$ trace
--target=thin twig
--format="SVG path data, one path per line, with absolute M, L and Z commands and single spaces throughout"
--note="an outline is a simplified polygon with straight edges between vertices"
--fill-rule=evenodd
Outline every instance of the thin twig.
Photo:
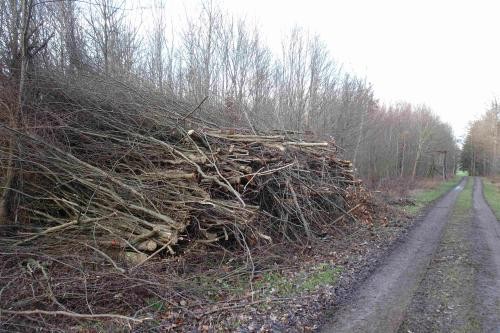
M 182 118 L 181 121 L 183 121 L 193 114 L 196 110 L 197 111 L 208 98 L 208 96 L 205 96 L 203 99 L 196 108 L 191 111 Z
M 135 318 L 122 315 L 114 314 L 82 314 L 73 312 L 63 311 L 49 311 L 37 309 L 33 310 L 19 311 L 12 310 L 0 309 L 0 317 L 3 313 L 7 314 L 22 315 L 35 315 L 39 314 L 44 315 L 59 316 L 66 316 L 74 318 L 87 319 L 106 319 L 104 318 L 113 319 L 118 319 L 136 322 L 141 323 L 146 321 L 154 319 L 150 317 L 140 318 Z

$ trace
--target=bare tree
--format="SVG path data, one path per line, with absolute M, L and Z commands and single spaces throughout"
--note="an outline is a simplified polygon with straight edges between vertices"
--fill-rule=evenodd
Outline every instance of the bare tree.
M 89 6 L 89 13 L 86 18 L 86 23 L 88 26 L 86 33 L 91 57 L 97 67 L 102 69 L 106 74 L 115 75 L 126 75 L 131 73 L 136 62 L 136 56 L 139 50 L 140 44 L 140 40 L 138 35 L 139 27 L 134 27 L 127 20 L 123 8 L 125 1 L 119 3 L 115 0 L 98 0 Z

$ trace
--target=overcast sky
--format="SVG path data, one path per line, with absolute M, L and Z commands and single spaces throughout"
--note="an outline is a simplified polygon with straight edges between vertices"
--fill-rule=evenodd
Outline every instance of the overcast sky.
M 486 0 L 467 1 L 453 0 L 278 0 L 220 0 L 221 6 L 230 12 L 257 22 L 266 41 L 272 49 L 279 50 L 281 37 L 296 25 L 318 34 L 328 44 L 332 56 L 347 69 L 363 77 L 373 84 L 377 97 L 384 102 L 404 101 L 427 104 L 444 120 L 452 125 L 458 137 L 463 135 L 467 123 L 485 111 L 492 99 L 500 95 L 500 0 Z M 182 17 L 200 0 L 167 0 L 166 9 L 173 16 Z

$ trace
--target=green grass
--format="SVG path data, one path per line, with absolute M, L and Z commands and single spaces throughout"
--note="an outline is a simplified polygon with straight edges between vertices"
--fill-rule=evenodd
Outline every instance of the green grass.
M 483 178 L 483 189 L 486 200 L 490 206 L 498 220 L 500 220 L 500 188 L 499 186 L 492 183 L 489 179 Z
M 156 311 L 160 311 L 163 310 L 164 306 L 164 304 L 160 299 L 154 298 L 149 298 L 146 300 L 146 304 L 152 309 Z
M 478 314 L 474 305 L 476 298 L 475 287 L 476 271 L 473 259 L 471 257 L 471 246 L 469 236 L 472 220 L 472 203 L 473 179 L 468 178 L 467 183 L 459 195 L 455 203 L 448 223 L 445 227 L 440 244 L 434 255 L 435 258 L 427 272 L 431 278 L 428 285 L 430 287 L 428 292 L 430 304 L 438 305 L 443 312 L 439 314 L 432 312 L 428 315 L 434 316 L 434 327 L 430 330 L 438 332 L 449 331 L 452 324 L 454 332 L 478 332 L 482 331 Z
M 342 271 L 342 267 L 338 266 L 333 268 L 327 264 L 320 264 L 314 272 L 306 277 L 298 287 L 300 291 L 311 291 L 315 289 L 319 286 L 331 285 L 336 282 L 340 275 Z
M 263 275 L 261 280 L 256 283 L 255 287 L 259 290 L 266 292 L 270 292 L 275 293 L 281 296 L 287 296 L 293 294 L 295 287 L 291 278 L 288 277 L 279 272 L 271 272 L 263 274 Z
M 419 289 L 415 294 L 415 300 L 407 310 L 408 314 L 407 318 L 400 327 L 399 332 L 419 331 L 418 327 L 426 327 L 426 331 L 435 332 L 481 332 L 481 322 L 475 306 L 476 295 L 475 290 L 476 270 L 477 266 L 471 257 L 471 252 L 469 235 L 472 225 L 472 194 L 473 180 L 469 178 L 465 187 L 460 193 L 454 205 L 447 223 L 444 228 L 440 242 L 433 255 L 433 259 L 428 266 L 424 277 L 419 285 Z
M 254 286 L 260 290 L 264 293 L 272 293 L 281 296 L 289 296 L 312 291 L 321 286 L 332 285 L 338 280 L 343 270 L 341 266 L 332 267 L 331 265 L 324 263 L 326 264 L 320 264 L 315 267 L 309 272 L 302 271 L 292 276 L 288 276 L 279 272 L 271 272 L 265 273 L 260 281 Z
M 250 281 L 249 276 L 245 274 L 235 274 L 230 277 L 218 278 L 216 276 L 200 275 L 191 280 L 185 282 L 184 288 L 189 290 L 194 294 L 213 302 L 218 302 L 231 297 L 235 297 L 239 298 L 244 297 L 251 292 L 255 298 L 274 297 L 286 297 L 314 291 L 319 287 L 336 284 L 343 270 L 343 266 L 338 266 L 327 263 L 320 263 L 307 268 L 301 269 L 294 271 L 280 271 L 276 270 L 257 272 L 252 283 Z M 162 311 L 166 306 L 158 299 L 152 298 L 146 300 L 146 304 L 151 309 L 155 311 Z
M 425 207 L 430 203 L 437 199 L 444 194 L 456 186 L 463 177 L 462 175 L 457 174 L 455 177 L 447 181 L 442 182 L 437 186 L 433 188 L 424 190 L 418 193 L 412 198 L 415 204 L 416 205 L 412 205 L 404 206 L 405 210 L 412 215 L 416 215 Z
M 466 185 L 463 191 L 459 195 L 455 204 L 454 210 L 454 214 L 463 215 L 467 215 L 472 207 L 472 189 L 473 183 L 469 177 L 467 181 Z

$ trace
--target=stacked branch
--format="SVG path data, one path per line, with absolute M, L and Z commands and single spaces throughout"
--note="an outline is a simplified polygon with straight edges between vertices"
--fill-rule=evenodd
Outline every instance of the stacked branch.
M 15 240 L 17 245 L 40 241 L 45 243 L 66 239 L 92 242 L 92 246 L 124 248 L 138 252 L 154 253 L 161 250 L 175 251 L 175 246 L 184 242 L 238 242 L 246 247 L 249 239 L 257 240 L 284 237 L 296 240 L 307 240 L 317 234 L 328 232 L 341 220 L 369 219 L 368 197 L 355 177 L 352 163 L 339 158 L 335 142 L 306 142 L 291 134 L 256 135 L 243 130 L 217 128 L 209 121 L 211 110 L 196 108 L 151 93 L 145 88 L 132 87 L 106 79 L 90 76 L 75 83 L 67 79 L 45 75 L 31 80 L 31 103 L 26 106 L 27 122 L 21 129 L 3 125 L 0 131 L 2 140 L 13 144 L 1 147 L 2 174 L 13 172 L 7 166 L 15 166 L 16 182 L 11 182 L 3 189 L 11 197 L 7 211 L 11 219 L 37 228 Z M 3 163 L 9 159 L 15 163 Z

